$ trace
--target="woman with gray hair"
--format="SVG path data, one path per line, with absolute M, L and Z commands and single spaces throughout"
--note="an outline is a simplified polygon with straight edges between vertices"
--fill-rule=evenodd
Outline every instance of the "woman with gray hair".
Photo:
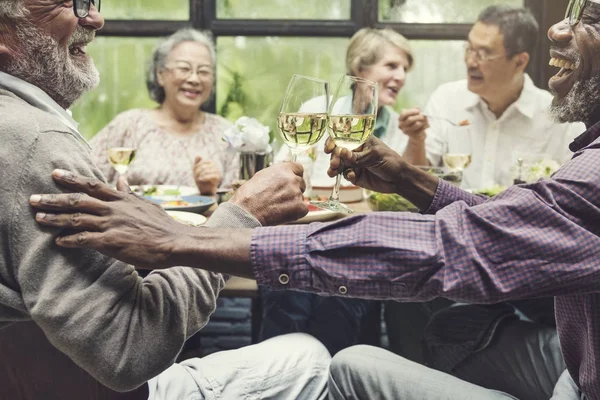
M 237 155 L 228 151 L 221 134 L 233 125 L 220 116 L 203 111 L 201 107 L 211 98 L 215 84 L 216 54 L 211 34 L 188 28 L 178 31 L 157 45 L 153 53 L 147 79 L 147 85 L 150 97 L 160 105 L 155 109 L 133 109 L 120 114 L 92 139 L 93 155 L 95 161 L 110 182 L 115 183 L 118 175 L 111 167 L 106 156 L 107 142 L 112 147 L 121 147 L 133 135 L 137 144 L 136 160 L 130 165 L 127 175 L 130 184 L 165 184 L 197 186 L 201 194 L 214 195 L 219 186 L 227 186 L 237 177 L 239 161 Z

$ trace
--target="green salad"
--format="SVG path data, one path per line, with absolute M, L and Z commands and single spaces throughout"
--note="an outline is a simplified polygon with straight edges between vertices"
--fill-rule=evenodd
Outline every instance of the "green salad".
M 479 189 L 477 189 L 473 190 L 473 193 L 478 194 L 480 194 L 491 197 L 495 196 L 500 193 L 506 189 L 506 186 L 499 185 L 495 185 L 490 187 Z
M 166 189 L 158 190 L 160 189 L 156 186 L 150 186 L 152 187 L 145 188 L 143 194 L 145 196 L 176 196 L 181 194 L 180 190 L 176 189 Z
M 391 194 L 372 192 L 367 198 L 367 202 L 372 210 L 377 211 L 408 211 L 415 212 L 419 209 L 412 203 L 403 197 L 397 194 Z

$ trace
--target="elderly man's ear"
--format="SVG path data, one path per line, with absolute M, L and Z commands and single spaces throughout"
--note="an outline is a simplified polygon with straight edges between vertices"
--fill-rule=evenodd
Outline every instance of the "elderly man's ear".
M 8 24 L 0 20 L 0 61 L 15 51 L 15 45 L 12 32 L 14 33 L 15 27 Z

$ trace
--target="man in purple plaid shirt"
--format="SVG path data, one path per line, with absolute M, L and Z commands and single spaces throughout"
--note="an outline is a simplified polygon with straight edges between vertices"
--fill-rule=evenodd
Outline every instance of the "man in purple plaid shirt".
M 79 229 L 84 233 L 63 233 L 56 243 L 64 247 L 90 247 L 133 264 L 161 268 L 182 265 L 252 278 L 274 288 L 371 299 L 428 300 L 442 296 L 459 302 L 488 303 L 556 295 L 556 316 L 562 351 L 567 367 L 557 384 L 552 399 L 600 399 L 600 188 L 600 0 L 571 0 L 566 19 L 550 28 L 551 56 L 561 68 L 549 83 L 556 96 L 552 112 L 560 122 L 584 121 L 589 129 L 572 143 L 574 157 L 550 179 L 513 187 L 491 199 L 471 195 L 412 167 L 374 137 L 358 152 L 341 151 L 330 142 L 326 150 L 333 153 L 329 175 L 335 175 L 342 159 L 346 165 L 345 176 L 356 184 L 382 192 L 400 193 L 425 211 L 423 215 L 407 213 L 372 213 L 330 223 L 237 230 L 182 227 L 155 207 L 124 192 L 115 191 L 100 183 L 65 173 L 54 173 L 56 182 L 94 197 L 69 194 L 35 197 L 32 206 L 51 212 L 36 217 L 42 225 Z M 510 395 L 486 389 L 406 360 L 382 349 L 360 346 L 341 351 L 332 361 L 329 392 L 333 399 L 515 399 Z

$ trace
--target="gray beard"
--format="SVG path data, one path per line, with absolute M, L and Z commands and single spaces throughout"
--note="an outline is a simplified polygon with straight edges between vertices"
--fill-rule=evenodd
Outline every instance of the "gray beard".
M 600 100 L 598 97 L 600 93 L 600 77 L 596 76 L 584 82 L 577 81 L 564 99 L 560 100 L 554 100 L 550 108 L 550 112 L 554 120 L 559 123 L 574 122 L 583 122 L 588 126 L 593 125 L 600 114 Z
M 91 59 L 81 61 L 73 59 L 68 52 L 62 52 L 58 42 L 25 20 L 17 24 L 16 33 L 16 39 L 18 43 L 19 53 L 14 56 L 3 66 L 4 71 L 36 86 L 45 92 L 64 109 L 68 108 L 85 92 L 99 86 L 99 73 Z M 94 32 L 78 26 L 70 38 L 69 43 L 89 42 L 93 38 Z

